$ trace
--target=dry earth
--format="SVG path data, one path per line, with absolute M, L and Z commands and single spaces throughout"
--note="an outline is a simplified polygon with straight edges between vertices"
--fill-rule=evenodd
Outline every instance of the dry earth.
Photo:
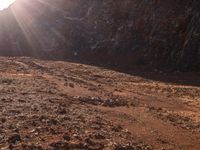
M 200 87 L 188 85 L 169 83 L 147 79 L 141 77 L 118 72 L 103 68 L 69 62 L 36 60 L 31 58 L 10 58 L 0 57 L 0 149 L 90 149 L 94 150 L 101 149 L 132 150 L 147 150 L 151 149 L 166 150 L 199 150 L 200 144 Z

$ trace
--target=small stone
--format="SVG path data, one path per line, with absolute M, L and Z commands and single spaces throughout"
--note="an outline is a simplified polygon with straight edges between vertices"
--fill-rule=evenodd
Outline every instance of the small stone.
M 77 134 L 73 134 L 74 139 L 75 138 L 78 138 L 78 135 Z
M 68 149 L 68 143 L 66 143 L 62 141 L 57 141 L 59 142 L 54 142 L 50 144 L 50 147 L 57 149 Z
M 66 132 L 63 136 L 64 140 L 69 141 L 70 141 L 70 137 Z
M 62 108 L 61 107 L 58 111 L 59 114 L 66 114 L 67 113 L 66 109 Z
M 16 133 L 12 134 L 12 135 L 8 137 L 8 143 L 14 144 L 19 141 L 21 141 L 21 138 L 19 134 L 17 133 Z
M 19 129 L 17 128 L 16 128 L 12 130 L 16 133 L 19 133 Z
M 1 118 L 1 122 L 4 123 L 6 122 L 6 118 Z
M 57 125 L 58 123 L 59 122 L 55 119 L 51 119 L 46 122 L 49 123 L 51 125 Z
M 120 125 L 112 127 L 112 131 L 119 132 L 122 130 L 122 127 Z
M 73 83 L 69 83 L 69 86 L 72 88 L 74 88 L 74 84 Z
M 105 139 L 105 136 L 99 133 L 98 133 L 94 135 L 96 139 Z

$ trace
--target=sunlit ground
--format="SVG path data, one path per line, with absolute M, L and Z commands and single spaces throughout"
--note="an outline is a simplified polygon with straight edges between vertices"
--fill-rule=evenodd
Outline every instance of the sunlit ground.
M 0 0 L 0 10 L 2 10 L 8 7 L 10 6 L 8 5 L 10 5 L 16 0 Z

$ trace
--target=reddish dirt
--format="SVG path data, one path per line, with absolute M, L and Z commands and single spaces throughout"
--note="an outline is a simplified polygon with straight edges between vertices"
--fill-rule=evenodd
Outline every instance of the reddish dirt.
M 133 150 L 137 149 L 180 150 L 199 150 L 200 144 L 200 87 L 180 84 L 170 83 L 152 80 L 137 76 L 121 73 L 100 67 L 97 67 L 75 63 L 56 61 L 46 61 L 23 57 L 24 58 L 10 58 L 0 57 L 0 64 L 0 149 L 85 149 L 122 149 Z

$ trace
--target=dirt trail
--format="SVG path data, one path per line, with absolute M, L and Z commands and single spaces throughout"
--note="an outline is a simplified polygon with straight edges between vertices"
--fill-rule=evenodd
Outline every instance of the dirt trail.
M 0 145 L 0 149 L 128 149 L 149 149 L 168 150 L 172 149 L 183 150 L 198 150 L 200 146 L 200 87 L 196 86 L 175 84 L 151 80 L 140 77 L 117 72 L 108 69 L 87 65 L 58 61 L 45 61 L 28 58 L 7 58 L 1 57 L 0 62 Z

